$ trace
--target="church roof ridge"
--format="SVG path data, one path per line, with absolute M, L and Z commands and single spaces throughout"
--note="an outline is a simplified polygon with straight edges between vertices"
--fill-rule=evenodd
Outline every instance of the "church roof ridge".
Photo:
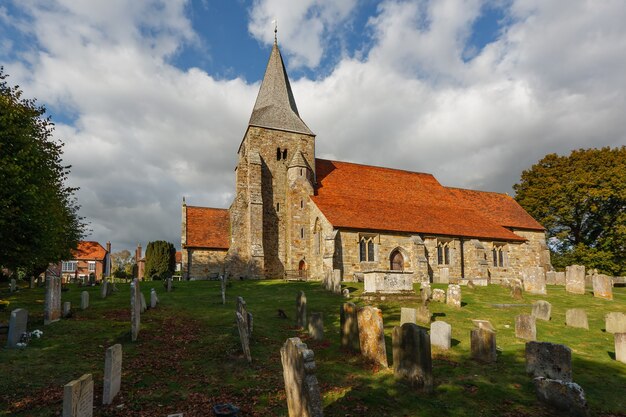
M 327 159 L 323 158 L 314 158 L 318 161 L 333 163 L 346 164 L 354 165 L 359 166 L 376 169 L 389 171 L 400 172 L 411 174 L 424 175 L 432 177 L 436 179 L 432 173 L 423 172 L 419 171 L 413 171 L 405 169 L 395 168 L 383 166 L 352 162 L 336 160 Z

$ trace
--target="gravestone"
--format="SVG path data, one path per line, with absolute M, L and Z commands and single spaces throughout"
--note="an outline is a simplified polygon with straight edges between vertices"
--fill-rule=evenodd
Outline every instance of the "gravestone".
M 541 342 L 531 341 L 526 343 L 525 349 L 526 369 L 527 374 L 533 377 L 543 377 L 551 379 L 557 379 L 569 382 L 572 382 L 572 372 L 571 349 L 565 345 L 546 342 Z
M 566 266 L 566 292 L 576 294 L 585 294 L 585 267 L 578 265 Z
M 618 362 L 626 363 L 626 333 L 614 333 L 615 353 L 615 357 Z
M 382 314 L 381 310 L 370 306 L 366 306 L 357 310 L 357 316 L 359 336 L 361 354 L 365 357 L 385 367 L 389 366 L 388 365 L 384 335 L 384 328 Z
M 446 301 L 446 292 L 442 289 L 434 289 L 432 293 L 432 301 L 436 302 L 445 303 Z
M 565 272 L 561 271 L 562 272 L 556 272 L 555 275 L 555 284 L 558 285 L 562 286 L 566 285 L 566 276 Z
M 223 305 L 225 305 L 226 301 L 226 289 L 225 276 L 223 275 L 220 276 L 221 296 Z M 168 288 L 168 292 L 170 291 Z
M 401 307 L 401 325 L 405 323 L 417 323 L 417 310 L 413 308 L 409 308 Z
M 408 381 L 412 387 L 432 393 L 433 387 L 432 360 L 431 355 L 431 345 L 430 338 L 426 330 L 419 328 L 415 323 L 406 323 L 401 326 L 394 327 L 392 336 L 393 354 L 393 366 L 395 378 Z
M 154 288 L 151 288 L 150 299 L 151 299 L 150 308 L 152 309 L 156 308 L 157 305 L 159 300 L 156 292 Z
M 532 306 L 532 315 L 537 319 L 547 321 L 551 320 L 551 304 L 548 302 L 543 300 L 539 300 L 534 302 Z
M 301 328 L 305 328 L 307 324 L 307 316 L 306 312 L 307 302 L 306 296 L 304 292 L 300 291 L 296 298 L 296 327 Z
M 68 301 L 63 303 L 63 307 L 62 316 L 63 318 L 67 318 L 71 316 L 71 302 Z
M 247 330 L 248 338 L 250 339 L 252 334 L 253 328 L 253 319 L 252 314 L 247 311 L 247 305 L 243 297 L 238 296 L 236 303 L 236 310 L 242 317 L 244 321 L 246 330 Z
M 422 304 L 426 304 L 432 297 L 432 291 L 431 286 L 429 282 L 421 282 L 420 295 L 420 299 L 421 297 Z
M 173 278 L 170 277 L 166 278 L 166 292 L 168 292 L 168 293 L 172 291 L 172 279 Z
M 359 351 L 360 347 L 359 330 L 358 326 L 357 311 L 355 304 L 351 303 L 344 303 L 340 309 L 340 329 L 341 347 L 355 351 Z
M 421 305 L 416 309 L 416 317 L 417 323 L 429 324 L 431 321 L 431 313 L 428 307 L 429 306 Z
M 139 281 L 136 277 L 130 284 L 131 302 L 131 337 L 132 341 L 136 341 L 140 330 L 140 318 L 142 310 L 141 299 L 141 295 Z
M 63 417 L 93 417 L 93 380 L 91 374 L 84 374 L 80 379 L 72 381 L 64 386 L 63 405 Z
M 108 279 L 105 277 L 102 282 L 100 290 L 101 290 L 101 298 L 104 299 L 109 295 L 108 287 L 109 287 Z
M 524 291 L 533 294 L 546 294 L 546 279 L 544 269 L 543 267 L 529 267 L 522 270 L 523 277 L 523 281 Z
M 286 339 L 286 341 L 281 349 L 281 359 L 288 409 L 288 413 L 289 417 L 323 417 L 323 411 L 321 397 L 318 382 L 314 372 L 316 368 L 314 358 L 314 353 L 297 337 Z
M 515 324 L 515 337 L 531 341 L 536 341 L 536 320 L 534 316 L 525 314 L 516 316 Z
M 331 289 L 333 293 L 337 294 L 341 294 L 341 270 L 339 269 L 333 269 L 332 276 L 332 287 Z
M 546 279 L 546 284 L 549 285 L 556 285 L 556 272 L 554 271 L 548 271 L 545 273 Z
M 16 280 L 12 278 L 10 281 L 10 293 L 13 293 L 17 291 L 17 287 Z
M 484 327 L 479 327 L 479 328 L 471 330 L 470 336 L 471 346 L 471 357 L 479 362 L 488 363 L 496 362 L 497 358 L 496 347 L 496 333 Z
M 82 291 L 81 294 L 81 309 L 84 310 L 88 308 L 89 306 L 89 293 L 86 291 Z
M 139 295 L 140 299 L 140 303 L 141 313 L 142 313 L 146 312 L 147 308 L 146 300 L 144 294 L 140 292 Z
M 523 298 L 523 291 L 521 283 L 519 280 L 515 280 L 511 283 L 510 288 L 510 295 L 513 299 L 518 300 L 524 299 Z
M 12 310 L 10 315 L 7 341 L 6 348 L 16 348 L 18 343 L 20 343 L 21 339 L 23 333 L 27 332 L 28 314 L 28 310 L 20 308 Z
M 472 319 L 473 324 L 478 328 L 482 328 L 495 332 L 495 328 L 493 326 L 490 322 L 491 321 L 486 320 Z
M 46 288 L 44 312 L 44 326 L 59 320 L 61 316 L 61 283 L 59 277 L 46 277 Z
M 312 313 L 308 325 L 308 330 L 309 334 L 313 340 L 320 341 L 324 340 L 324 334 L 323 313 Z
M 589 329 L 587 315 L 584 309 L 567 309 L 566 312 L 566 325 L 570 327 Z
M 251 355 L 249 343 L 249 331 L 247 326 L 247 322 L 242 315 L 237 310 L 236 315 L 237 325 L 238 329 L 243 352 L 248 362 L 251 363 L 252 360 Z
M 613 300 L 613 294 L 612 290 L 613 286 L 613 279 L 606 275 L 601 274 L 597 275 L 594 275 L 592 279 L 594 297 L 601 298 L 609 300 Z
M 533 379 L 535 390 L 538 400 L 554 407 L 567 413 L 568 416 L 577 417 L 586 417 L 588 413 L 587 403 L 585 397 L 583 389 L 576 383 L 541 377 L 537 377 Z
M 430 339 L 432 345 L 442 349 L 448 350 L 451 346 L 451 325 L 445 322 L 441 321 L 436 321 L 431 324 L 430 331 Z
M 350 292 L 348 288 L 344 288 L 342 291 L 342 294 L 344 298 L 350 298 Z
M 29 278 L 29 289 L 34 289 L 35 287 L 35 277 L 31 275 Z
M 450 283 L 449 272 L 449 268 L 445 267 L 444 268 L 440 268 L 439 273 L 439 279 L 438 283 L 448 284 Z
M 626 333 L 626 314 L 619 312 L 612 312 L 605 315 L 605 325 L 607 333 Z
M 103 390 L 102 404 L 105 405 L 111 404 L 113 400 L 120 390 L 121 382 L 122 360 L 122 344 L 116 344 L 106 349 L 105 357 L 104 379 Z
M 43 285 L 42 280 L 42 276 L 40 275 L 41 276 L 37 276 L 36 282 L 36 286 L 39 287 L 41 287 Z
M 447 289 L 446 300 L 447 305 L 450 305 L 457 308 L 461 308 L 461 289 L 460 285 L 454 284 L 450 284 Z

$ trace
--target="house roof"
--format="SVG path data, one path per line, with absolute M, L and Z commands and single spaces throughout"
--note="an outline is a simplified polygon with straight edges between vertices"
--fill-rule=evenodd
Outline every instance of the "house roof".
M 366 230 L 375 230 L 455 236 L 511 241 L 522 241 L 526 240 L 502 226 L 506 223 L 514 223 L 515 218 L 523 217 L 516 212 L 517 208 L 509 202 L 498 210 L 508 213 L 505 221 L 495 221 L 498 214 L 487 215 L 483 213 L 485 207 L 496 206 L 496 200 L 484 203 L 484 206 L 470 204 L 469 199 L 458 195 L 462 192 L 454 192 L 443 186 L 430 174 L 320 159 L 316 159 L 317 188 L 313 200 L 333 226 Z M 481 194 L 496 194 L 475 192 L 477 200 Z M 506 225 L 514 228 L 516 224 Z
M 176 251 L 175 254 L 175 262 L 177 263 L 181 263 L 182 261 L 182 252 L 180 251 Z
M 229 249 L 230 223 L 229 212 L 225 209 L 210 208 L 204 207 L 186 206 L 186 247 L 194 247 L 220 249 Z
M 314 135 L 300 117 L 280 52 L 276 43 L 274 43 L 267 66 L 266 70 L 249 123 L 249 125 Z
M 78 260 L 104 260 L 107 252 L 106 249 L 97 242 L 93 241 L 80 241 L 76 250 L 72 251 L 73 259 Z

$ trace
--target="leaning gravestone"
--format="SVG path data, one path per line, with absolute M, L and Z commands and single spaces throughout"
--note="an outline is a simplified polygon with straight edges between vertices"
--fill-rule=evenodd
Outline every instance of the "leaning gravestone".
M 512 298 L 516 300 L 519 300 L 523 299 L 523 289 L 520 281 L 519 280 L 515 280 L 511 283 L 510 290 L 510 294 Z
M 605 325 L 607 333 L 626 333 L 626 314 L 619 312 L 613 312 L 605 314 Z
M 61 316 L 61 285 L 59 277 L 46 277 L 46 288 L 44 312 L 44 325 L 50 324 L 59 320 Z
M 416 319 L 418 323 L 427 324 L 431 323 L 431 313 L 427 305 L 420 305 L 416 310 Z
M 432 301 L 436 302 L 445 303 L 446 301 L 446 293 L 444 290 L 440 289 L 434 289 L 432 293 Z
M 535 387 L 536 397 L 541 401 L 567 413 L 568 416 L 579 417 L 586 417 L 588 413 L 587 403 L 585 397 L 583 389 L 576 383 L 541 377 L 537 377 L 533 379 Z
M 606 275 L 601 274 L 597 275 L 594 275 L 592 279 L 593 287 L 593 293 L 595 298 L 601 298 L 609 300 L 613 300 L 613 290 L 612 292 L 613 284 L 613 279 Z
M 578 265 L 566 266 L 566 292 L 570 293 L 579 294 L 585 294 L 585 267 Z
M 626 363 L 626 333 L 614 333 L 615 353 L 615 357 L 618 362 Z
M 401 307 L 401 325 L 405 323 L 417 323 L 417 310 L 413 308 L 411 308 Z
M 451 325 L 445 322 L 441 321 L 436 321 L 431 324 L 430 331 L 430 335 L 431 345 L 436 346 L 439 348 L 447 350 L 451 348 Z
M 113 400 L 120 390 L 121 382 L 122 358 L 122 344 L 115 344 L 107 349 L 105 355 L 105 361 L 104 378 L 102 403 L 105 405 L 111 404 Z
M 249 332 L 247 322 L 244 318 L 239 312 L 235 312 L 237 321 L 237 325 L 240 337 L 243 352 L 248 362 L 251 363 L 252 360 L 251 355 L 249 343 Z
M 525 314 L 516 316 L 515 324 L 515 337 L 531 341 L 536 341 L 536 320 L 534 316 Z
M 108 279 L 106 278 L 104 278 L 101 285 L 101 298 L 104 299 L 109 295 L 108 287 L 109 287 Z
M 304 292 L 300 291 L 296 298 L 296 327 L 301 328 L 305 328 L 307 324 L 307 316 L 306 312 L 307 302 L 306 296 Z
M 20 343 L 21 339 L 23 333 L 27 332 L 28 314 L 28 310 L 20 308 L 12 311 L 10 317 L 9 323 L 9 327 L 6 348 L 16 348 L 18 343 Z
M 483 327 L 479 327 L 479 328 L 471 330 L 470 336 L 471 346 L 471 357 L 476 360 L 485 363 L 491 363 L 496 362 L 497 358 L 496 345 L 496 337 L 495 332 Z
M 419 328 L 415 323 L 406 323 L 401 326 L 394 327 L 392 336 L 393 354 L 393 364 L 394 374 L 397 379 L 407 380 L 413 388 L 422 389 L 427 392 L 432 392 L 433 388 L 433 380 L 430 338 L 426 330 Z
M 16 280 L 12 278 L 10 281 L 10 293 L 13 293 L 17 291 L 17 289 Z
M 554 271 L 547 271 L 545 274 L 546 280 L 546 284 L 549 285 L 556 285 L 556 272 Z
M 558 285 L 562 286 L 566 285 L 566 276 L 565 272 L 561 271 L 562 272 L 556 272 L 555 277 L 555 284 Z
M 492 324 L 488 320 L 472 319 L 473 324 L 478 328 L 484 328 L 493 332 L 495 332 L 495 329 Z
M 447 305 L 450 305 L 457 308 L 461 308 L 461 289 L 460 285 L 454 284 L 449 284 L 446 296 L 446 301 Z
M 572 372 L 571 349 L 565 345 L 546 342 L 541 342 L 531 341 L 526 343 L 525 350 L 526 368 L 526 372 L 533 377 L 542 377 L 572 382 Z
M 132 341 L 136 341 L 140 330 L 140 318 L 142 310 L 141 299 L 141 294 L 139 285 L 139 281 L 136 277 L 130 284 L 131 300 L 131 337 Z
M 81 310 L 84 310 L 88 308 L 89 306 L 89 293 L 86 291 L 82 291 L 81 294 Z
M 358 325 L 360 345 L 361 354 L 365 357 L 386 367 L 388 366 L 384 334 L 384 328 L 382 314 L 381 310 L 370 306 L 358 309 L 357 314 Z
M 323 411 L 321 397 L 318 383 L 315 373 L 315 368 L 314 353 L 297 337 L 287 339 L 280 351 L 289 417 L 323 417 Z
M 320 341 L 324 340 L 324 334 L 323 313 L 312 313 L 308 325 L 308 330 L 309 334 L 313 340 Z
M 140 292 L 139 296 L 140 298 L 140 303 L 141 313 L 142 313 L 146 312 L 147 308 L 146 300 L 144 294 Z
M 566 312 L 566 325 L 570 327 L 589 329 L 587 315 L 584 309 L 567 309 Z
M 546 294 L 546 279 L 544 269 L 543 267 L 528 267 L 523 270 L 523 279 L 524 291 L 533 294 Z
M 93 417 L 93 380 L 91 374 L 85 374 L 80 379 L 72 381 L 64 386 L 63 407 L 63 417 Z
M 253 328 L 253 319 L 252 314 L 247 311 L 247 305 L 243 297 L 239 296 L 238 295 L 236 303 L 236 310 L 243 318 L 248 337 L 249 340 L 252 334 Z
M 357 308 L 354 303 L 344 303 L 340 309 L 340 331 L 341 345 L 343 348 L 347 348 L 354 351 L 359 351 L 360 349 L 359 332 L 357 314 Z
M 71 302 L 68 301 L 63 303 L 62 317 L 65 318 L 67 318 L 71 316 Z
M 150 308 L 152 309 L 156 308 L 157 305 L 159 300 L 158 301 L 158 297 L 154 288 L 151 289 L 150 300 L 151 298 Z
M 537 319 L 546 321 L 550 321 L 551 317 L 551 304 L 548 302 L 543 300 L 539 300 L 532 304 L 532 315 Z

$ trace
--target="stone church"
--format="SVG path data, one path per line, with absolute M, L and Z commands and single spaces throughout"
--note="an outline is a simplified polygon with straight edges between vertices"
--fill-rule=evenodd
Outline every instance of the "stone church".
M 508 195 L 442 186 L 432 174 L 315 158 L 315 135 L 300 117 L 278 45 L 274 43 L 266 70 L 245 134 L 238 150 L 238 161 L 235 173 L 236 195 L 229 209 L 220 209 L 182 204 L 182 266 L 184 278 L 193 279 L 216 278 L 220 273 L 235 278 L 288 278 L 321 279 L 329 274 L 340 274 L 343 280 L 356 280 L 371 272 L 399 274 L 414 281 L 448 282 L 466 279 L 488 281 L 519 277 L 523 268 L 540 266 L 551 270 L 544 228 Z

